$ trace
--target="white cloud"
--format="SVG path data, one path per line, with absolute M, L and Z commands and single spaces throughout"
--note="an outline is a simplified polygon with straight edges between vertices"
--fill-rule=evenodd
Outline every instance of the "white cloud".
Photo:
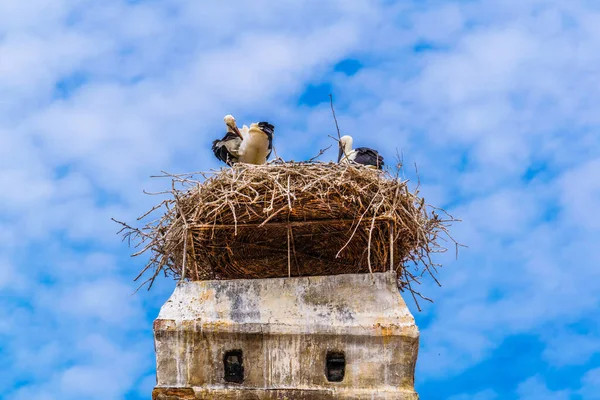
M 571 398 L 571 392 L 562 390 L 557 391 L 553 391 L 548 388 L 543 380 L 540 376 L 535 376 L 525 381 L 518 386 L 517 391 L 520 400 L 567 400 Z
M 562 207 L 565 211 L 565 219 L 573 226 L 577 228 L 585 228 L 596 232 L 600 231 L 600 217 L 594 210 L 600 209 L 600 159 L 594 159 L 580 165 L 565 173 L 560 182 Z
M 21 273 L 18 272 L 14 264 L 7 260 L 0 258 L 0 291 L 4 291 L 8 292 L 17 289 L 21 289 L 23 284 L 24 284 L 25 280 Z
M 547 346 L 543 354 L 545 358 L 553 365 L 559 366 L 584 365 L 596 354 L 600 353 L 600 338 L 595 335 L 575 333 L 567 330 L 556 332 L 553 330 L 546 334 L 544 338 L 546 342 Z
M 584 376 L 582 380 L 582 387 L 579 392 L 582 397 L 587 400 L 595 400 L 600 399 L 600 368 L 596 368 L 587 372 Z
M 491 390 L 486 390 L 472 394 L 463 394 L 452 397 L 447 400 L 494 400 L 499 398 L 498 394 Z
M 142 321 L 138 304 L 139 298 L 133 295 L 131 286 L 112 279 L 106 279 L 99 281 L 85 281 L 74 287 L 70 287 L 69 292 L 61 293 L 57 299 L 55 291 L 49 293 L 58 314 L 67 318 L 76 318 L 82 320 L 99 318 L 104 324 L 133 326 Z M 80 268 L 86 268 L 83 264 Z
M 64 351 L 68 352 L 67 357 L 73 353 L 78 354 L 78 363 L 59 372 L 52 372 L 50 382 L 42 382 L 25 386 L 14 393 L 11 398 L 20 399 L 78 399 L 82 398 L 91 399 L 122 398 L 135 383 L 130 380 L 134 377 L 144 373 L 148 359 L 138 344 L 130 345 L 132 348 L 117 348 L 110 342 L 99 336 L 90 336 L 77 341 L 70 346 L 59 345 L 61 353 L 53 356 L 65 356 Z M 42 352 L 39 357 L 45 356 Z M 35 369 L 35 364 L 30 366 Z M 143 343 L 147 346 L 151 343 Z

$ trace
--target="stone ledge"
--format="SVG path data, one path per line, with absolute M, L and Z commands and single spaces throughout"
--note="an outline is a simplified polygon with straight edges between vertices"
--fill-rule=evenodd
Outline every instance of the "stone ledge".
M 347 275 L 217 281 L 181 282 L 162 308 L 154 326 L 155 331 L 178 331 L 182 329 L 194 331 L 264 333 L 276 334 L 291 333 L 321 334 L 383 336 L 391 335 L 417 337 L 419 333 L 413 318 L 404 301 L 398 292 L 395 273 L 376 273 L 372 274 L 345 274 Z
M 330 400 L 335 399 L 358 400 L 419 400 L 417 393 L 410 391 L 389 391 L 383 392 L 380 390 L 320 390 L 298 389 L 242 389 L 238 390 L 224 389 L 180 388 L 162 388 L 158 387 L 153 390 L 152 400 L 206 400 L 210 399 L 229 400 L 299 400 L 303 399 L 310 400 Z

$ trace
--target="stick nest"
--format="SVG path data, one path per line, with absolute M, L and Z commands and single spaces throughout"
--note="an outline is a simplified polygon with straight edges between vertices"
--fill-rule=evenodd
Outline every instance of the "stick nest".
M 196 280 L 304 276 L 397 271 L 399 288 L 423 297 L 412 286 L 426 273 L 436 281 L 436 267 L 431 258 L 432 253 L 447 251 L 438 241 L 450 237 L 447 228 L 454 219 L 442 210 L 427 205 L 418 195 L 418 188 L 411 192 L 406 185 L 408 181 L 399 179 L 399 168 L 395 175 L 355 165 L 341 165 L 329 163 L 281 163 L 257 166 L 240 164 L 211 174 L 187 175 L 164 175 L 172 179 L 172 190 L 165 192 L 171 196 L 138 219 L 144 219 L 155 212 L 164 211 L 159 217 L 138 229 L 121 222 L 125 239 L 134 239 L 141 248 L 134 256 L 150 251 L 150 260 L 137 279 L 150 270 L 149 287 L 160 273 L 179 279 Z

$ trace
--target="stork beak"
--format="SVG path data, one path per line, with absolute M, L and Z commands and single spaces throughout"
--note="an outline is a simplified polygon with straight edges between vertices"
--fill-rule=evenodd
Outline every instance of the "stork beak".
M 338 164 L 339 163 L 344 155 L 344 151 L 342 146 L 340 142 L 339 146 L 338 160 Z
M 243 137 L 241 133 L 235 124 L 231 127 L 233 131 L 240 139 L 244 140 L 243 139 Z

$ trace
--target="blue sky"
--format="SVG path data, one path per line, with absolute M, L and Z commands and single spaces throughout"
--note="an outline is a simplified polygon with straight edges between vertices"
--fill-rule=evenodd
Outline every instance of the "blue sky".
M 468 246 L 455 261 L 452 254 L 440 256 L 442 289 L 427 281 L 422 289 L 437 302 L 414 314 L 422 333 L 416 385 L 423 399 L 480 400 L 600 399 L 600 253 L 596 251 L 600 237 L 600 4 L 584 0 L 387 1 L 369 0 L 291 1 L 243 1 L 3 0 L 0 4 L 0 363 L 0 397 L 10 399 L 147 399 L 154 383 L 152 321 L 175 285 L 164 279 L 151 291 L 131 295 L 137 286 L 131 281 L 145 260 L 130 258 L 109 217 L 133 220 L 156 200 L 141 193 L 166 187 L 168 182 L 148 178 L 159 171 L 184 172 L 218 167 L 209 150 L 210 142 L 223 133 L 222 117 L 230 112 L 242 123 L 266 119 L 276 126 L 276 150 L 284 159 L 305 160 L 332 142 L 327 135 L 335 133 L 326 95 L 333 92 L 342 132 L 353 135 L 357 145 L 378 148 L 390 162 L 399 148 L 407 165 L 418 164 L 423 194 L 430 204 L 442 206 L 464 221 L 453 228 L 454 237 Z M 414 171 L 408 168 L 405 176 L 414 180 Z M 323 159 L 336 157 L 332 150 Z

